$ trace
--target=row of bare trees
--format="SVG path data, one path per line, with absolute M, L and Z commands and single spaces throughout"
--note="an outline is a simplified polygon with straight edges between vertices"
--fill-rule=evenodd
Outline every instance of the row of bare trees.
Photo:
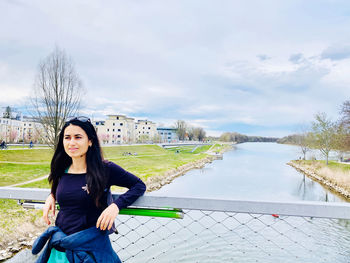
M 175 126 L 176 132 L 180 141 L 188 140 L 193 141 L 204 141 L 205 137 L 206 139 L 206 134 L 205 130 L 201 127 L 194 127 L 182 120 L 178 120 L 175 122 Z
M 329 155 L 331 151 L 336 151 L 340 160 L 343 160 L 345 152 L 350 151 L 350 100 L 348 100 L 343 103 L 341 107 L 339 119 L 335 121 L 328 117 L 326 113 L 317 113 L 314 120 L 311 124 L 311 128 L 302 128 L 300 133 L 283 138 L 278 142 L 285 143 L 293 143 L 299 146 L 303 155 L 303 159 L 306 159 L 306 154 L 312 149 L 318 149 L 326 160 L 328 166 Z

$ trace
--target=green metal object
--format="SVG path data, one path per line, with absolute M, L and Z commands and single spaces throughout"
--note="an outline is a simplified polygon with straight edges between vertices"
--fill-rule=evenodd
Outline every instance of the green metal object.
M 171 218 L 182 219 L 184 215 L 181 209 L 158 209 L 138 208 L 125 208 L 120 210 L 119 214 L 130 215 L 142 216 L 159 217 Z
M 172 218 L 179 219 L 183 219 L 184 215 L 182 209 L 166 207 L 157 209 L 155 208 L 130 207 L 132 208 L 125 208 L 120 210 L 119 214 L 126 215 L 142 216 L 157 217 Z M 18 200 L 18 203 L 24 207 L 25 208 L 36 209 L 40 209 L 44 206 L 44 202 L 37 202 L 29 200 Z M 56 209 L 60 211 L 60 206 L 56 203 Z

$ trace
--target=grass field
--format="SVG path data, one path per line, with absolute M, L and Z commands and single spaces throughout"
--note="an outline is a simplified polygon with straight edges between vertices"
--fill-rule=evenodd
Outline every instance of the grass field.
M 204 153 L 211 148 L 217 150 L 223 149 L 221 145 L 218 144 L 213 146 L 207 145 L 198 147 L 192 152 L 194 146 L 185 146 L 168 149 L 164 149 L 156 145 L 121 146 L 107 147 L 103 147 L 104 158 L 114 162 L 144 180 L 151 176 L 162 174 L 171 169 L 176 168 L 187 163 L 202 159 L 208 155 Z M 44 149 L 22 150 L 6 150 L 0 151 L 0 186 L 5 186 L 27 181 L 49 174 L 50 164 L 53 152 L 51 149 L 42 148 Z M 26 211 L 13 200 L 0 200 L 0 246 L 4 237 L 16 230 L 16 226 L 24 222 L 30 222 L 41 216 L 41 211 Z M 47 179 L 21 185 L 20 187 L 42 188 L 50 188 Z M 123 191 L 124 189 L 113 187 L 112 191 Z M 126 153 L 131 153 L 131 155 L 126 155 Z
M 338 163 L 330 160 L 327 166 L 325 161 L 321 161 L 317 160 L 318 161 L 306 160 L 298 160 L 293 162 L 313 171 L 322 178 L 326 181 L 338 186 L 350 192 L 350 165 L 348 164 Z
M 329 161 L 328 166 L 326 165 L 326 161 L 322 160 L 316 160 L 318 161 L 310 160 L 303 160 L 298 162 L 308 165 L 314 165 L 320 167 L 318 168 L 327 167 L 332 170 L 337 171 L 350 172 L 350 164 L 346 164 L 333 161 Z
M 228 144 L 219 144 L 217 143 L 215 144 L 210 147 L 210 151 L 215 152 L 219 152 L 228 146 L 226 145 Z
M 170 169 L 177 168 L 182 165 L 206 157 L 205 153 L 211 146 L 209 145 L 197 147 L 193 153 L 193 146 L 186 146 L 169 149 L 164 149 L 156 145 L 138 145 L 136 146 L 125 146 L 103 147 L 104 158 L 114 162 L 121 166 L 125 169 L 145 180 L 149 177 L 163 173 Z M 10 151 L 6 150 L 0 151 L 0 186 L 6 186 L 27 181 L 41 177 L 49 174 L 50 163 L 53 153 L 52 149 L 37 149 L 35 150 L 18 150 Z M 50 188 L 47 179 L 21 185 L 20 187 L 42 188 Z M 131 155 L 126 155 L 126 153 L 131 153 Z
M 12 185 L 12 184 L 24 182 L 33 179 L 47 175 L 49 172 L 50 161 L 53 153 L 52 149 L 38 149 L 36 150 L 14 150 L 16 151 L 6 150 L 0 151 L 0 186 Z
M 144 180 L 151 176 L 163 173 L 171 169 L 176 168 L 182 165 L 202 158 L 206 156 L 203 152 L 207 151 L 212 146 L 203 146 L 199 147 L 192 153 L 193 146 L 176 147 L 176 149 L 164 149 L 156 145 L 143 146 L 125 146 L 107 147 L 103 148 L 104 156 L 107 159 L 116 163 L 125 169 L 138 176 Z M 43 180 L 23 185 L 20 187 L 41 188 L 50 188 L 46 178 Z M 131 153 L 132 155 L 126 155 L 123 153 Z M 180 153 L 176 153 L 177 149 Z M 133 155 L 135 152 L 138 155 Z M 114 186 L 113 190 L 116 189 Z M 49 169 L 48 167 L 47 174 Z
M 43 162 L 50 163 L 53 154 L 53 150 L 49 149 L 29 149 L 27 150 L 1 150 L 0 153 L 0 162 L 4 161 L 11 162 L 39 162 L 39 163 Z
M 195 161 L 206 156 L 203 152 L 207 151 L 212 146 L 203 146 L 199 147 L 193 152 L 191 152 L 193 148 L 188 146 L 167 150 L 155 145 L 142 145 L 138 146 L 127 146 L 103 147 L 104 157 L 107 159 L 114 162 L 143 179 L 147 179 L 150 176 L 165 172 L 170 169 L 178 167 L 189 162 Z M 27 150 L 5 151 L 0 151 L 0 186 L 4 186 L 27 181 L 33 179 L 49 174 L 49 167 L 53 152 L 51 149 L 42 149 L 38 150 Z M 22 186 L 25 187 L 30 187 L 49 188 L 49 184 L 44 180 L 35 182 Z M 131 155 L 125 155 L 125 153 L 131 153 Z
M 33 179 L 47 175 L 49 172 L 49 164 L 30 164 L 8 163 L 0 163 L 0 186 L 5 186 L 27 181 Z

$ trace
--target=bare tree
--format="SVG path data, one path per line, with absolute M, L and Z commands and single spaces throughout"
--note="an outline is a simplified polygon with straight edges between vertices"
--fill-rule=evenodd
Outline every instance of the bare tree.
M 341 117 L 341 123 L 344 127 L 345 128 L 350 129 L 350 100 L 348 100 L 343 103 L 340 111 Z
M 175 123 L 175 127 L 177 131 L 176 132 L 178 136 L 180 141 L 185 139 L 185 138 L 187 131 L 187 125 L 185 121 L 181 120 L 177 120 Z
M 309 125 L 305 124 L 301 124 L 298 129 L 299 130 L 298 134 L 293 135 L 291 138 L 293 142 L 291 143 L 294 143 L 299 146 L 300 150 L 303 155 L 303 160 L 306 160 L 306 154 L 311 150 L 313 142 L 313 135 L 311 131 L 310 130 Z
M 338 126 L 338 135 L 341 135 L 340 138 L 338 137 L 338 149 L 340 145 L 340 149 L 341 147 L 343 151 L 349 151 L 350 149 L 350 100 L 346 100 L 342 105 L 340 113 L 341 118 L 340 119 Z
M 194 129 L 193 127 L 193 138 L 194 140 L 203 141 L 205 137 L 206 133 L 203 128 L 199 127 L 195 127 Z
M 74 68 L 72 60 L 66 55 L 65 51 L 56 47 L 54 51 L 47 57 L 39 63 L 38 71 L 33 89 L 33 96 L 31 100 L 36 116 L 44 128 L 47 135 L 47 142 L 51 147 L 56 148 L 59 132 L 63 126 L 66 118 L 70 116 L 74 116 L 80 108 L 80 104 L 83 91 L 82 84 Z
M 345 128 L 344 124 L 340 122 L 335 127 L 334 147 L 334 151 L 335 149 L 337 151 L 339 160 L 342 161 L 344 157 L 345 152 L 347 152 L 350 148 L 350 136 L 349 131 Z
M 326 163 L 328 166 L 328 160 L 330 151 L 334 148 L 335 144 L 336 132 L 336 127 L 334 123 L 329 119 L 325 113 L 319 113 L 315 115 L 315 119 L 317 119 L 312 123 L 313 137 L 313 145 L 318 149 L 318 151 L 319 149 L 326 159 Z
M 205 139 L 206 133 L 204 129 L 200 127 L 195 129 L 198 131 L 196 133 L 198 141 L 203 141 Z
M 297 134 L 295 137 L 295 142 L 300 148 L 300 150 L 303 155 L 303 160 L 306 160 L 306 153 L 310 151 L 312 146 L 312 140 L 313 138 L 312 133 L 308 132 L 304 131 L 306 132 L 300 133 L 302 134 Z
M 196 139 L 195 136 L 195 128 L 190 126 L 190 127 L 187 128 L 188 139 L 191 141 Z
M 235 140 L 235 136 L 232 134 L 234 133 L 226 132 L 222 134 L 221 135 L 219 139 L 220 141 L 229 142 L 234 142 Z

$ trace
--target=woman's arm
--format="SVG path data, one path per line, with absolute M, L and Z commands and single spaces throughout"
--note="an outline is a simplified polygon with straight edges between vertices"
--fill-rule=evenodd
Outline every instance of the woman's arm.
M 140 178 L 125 170 L 112 162 L 108 162 L 109 170 L 109 186 L 114 185 L 128 188 L 128 191 L 118 197 L 114 202 L 118 206 L 119 210 L 125 208 L 130 205 L 137 200 L 137 198 L 143 195 L 146 190 L 146 186 Z
M 56 202 L 55 198 L 52 193 L 46 198 L 45 204 L 43 208 L 43 218 L 45 222 L 49 225 L 51 223 L 48 218 L 49 211 L 52 210 L 54 216 L 55 214 L 55 206 Z
M 101 230 L 110 229 L 116 217 L 121 209 L 125 208 L 133 203 L 139 197 L 143 195 L 146 190 L 146 186 L 141 179 L 117 165 L 111 162 L 106 163 L 108 170 L 108 174 L 109 178 L 108 187 L 114 185 L 128 188 L 129 190 L 120 196 L 102 212 L 96 223 L 97 228 L 101 227 Z

